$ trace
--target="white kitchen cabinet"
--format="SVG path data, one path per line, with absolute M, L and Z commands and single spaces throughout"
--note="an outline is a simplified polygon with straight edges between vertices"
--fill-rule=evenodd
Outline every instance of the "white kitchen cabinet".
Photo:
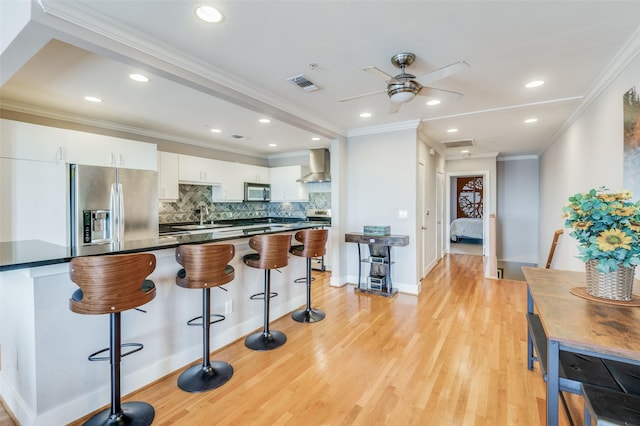
M 213 188 L 213 200 L 219 202 L 241 202 L 244 198 L 244 182 L 264 183 L 268 183 L 269 179 L 270 169 L 266 167 L 230 162 L 225 162 L 221 161 L 221 185 Z
M 66 136 L 67 130 L 58 128 L 4 119 L 0 119 L 0 157 L 5 158 L 29 160 L 59 163 L 65 161 L 65 154 Z
M 158 196 L 160 200 L 177 200 L 179 197 L 179 155 L 174 153 L 158 151 Z
M 279 202 L 292 201 L 308 201 L 308 193 L 306 184 L 295 181 L 309 172 L 307 166 L 285 166 L 283 167 L 275 167 L 270 169 L 271 195 L 271 201 Z
M 246 182 L 261 183 L 270 183 L 270 168 L 266 167 L 252 165 L 240 164 L 241 168 L 241 174 L 243 178 L 243 182 L 242 183 Z
M 179 164 L 178 168 L 179 172 L 179 181 L 183 183 L 205 185 L 220 185 L 222 178 L 222 170 L 221 161 L 205 158 L 179 154 Z
M 63 246 L 68 245 L 67 192 L 68 184 L 68 171 L 65 163 L 44 162 L 40 161 L 0 158 L 0 216 L 0 242 L 28 240 L 39 240 Z
M 157 150 L 155 144 L 122 139 L 108 136 L 77 131 L 68 131 L 66 163 L 76 164 L 135 169 L 157 171 Z

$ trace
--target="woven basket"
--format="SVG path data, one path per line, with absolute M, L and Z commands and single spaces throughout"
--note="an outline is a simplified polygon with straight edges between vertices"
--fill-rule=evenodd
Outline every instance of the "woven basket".
M 597 260 L 590 260 L 586 262 L 586 293 L 592 296 L 611 300 L 626 301 L 632 300 L 635 267 L 620 267 L 615 271 L 604 273 L 597 270 Z

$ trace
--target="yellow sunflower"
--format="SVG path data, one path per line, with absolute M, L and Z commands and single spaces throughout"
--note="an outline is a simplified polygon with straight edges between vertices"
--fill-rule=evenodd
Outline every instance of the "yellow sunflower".
M 636 212 L 636 210 L 635 206 L 626 206 L 628 207 L 624 207 L 616 208 L 614 214 L 620 216 L 626 217 L 627 216 L 635 216 Z
M 634 222 L 630 222 L 629 224 L 629 228 L 633 231 L 637 233 L 640 233 L 640 223 Z
M 616 200 L 616 196 L 615 194 L 599 193 L 596 197 L 603 201 L 607 202 L 611 202 Z
M 632 192 L 628 190 L 623 190 L 618 193 L 619 198 L 623 200 L 631 199 L 632 197 Z
M 598 248 L 602 251 L 612 251 L 618 248 L 623 248 L 628 250 L 631 248 L 629 244 L 632 242 L 632 237 L 626 235 L 623 231 L 614 228 L 612 229 L 601 232 L 597 238 Z
M 593 222 L 591 221 L 580 221 L 574 223 L 573 227 L 578 230 L 586 230 L 590 228 L 593 224 Z

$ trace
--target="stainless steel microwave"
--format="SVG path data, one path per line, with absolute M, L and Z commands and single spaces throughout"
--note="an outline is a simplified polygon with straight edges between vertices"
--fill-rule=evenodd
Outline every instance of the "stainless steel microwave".
M 270 195 L 271 191 L 270 184 L 258 183 L 244 182 L 244 201 L 261 201 L 266 202 L 270 201 Z

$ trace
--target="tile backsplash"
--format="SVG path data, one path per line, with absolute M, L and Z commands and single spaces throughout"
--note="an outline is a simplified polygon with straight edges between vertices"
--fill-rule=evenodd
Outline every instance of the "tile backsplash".
M 202 217 L 205 221 L 229 219 L 246 219 L 267 217 L 298 218 L 302 219 L 306 217 L 306 209 L 322 209 L 331 207 L 330 183 L 323 183 L 319 184 L 308 184 L 309 196 L 309 202 L 275 202 L 221 203 L 212 201 L 212 186 L 179 184 L 179 199 L 175 202 L 159 202 L 159 224 L 190 222 L 196 222 L 200 220 L 200 216 L 196 211 L 201 203 L 207 206 L 209 212 Z

